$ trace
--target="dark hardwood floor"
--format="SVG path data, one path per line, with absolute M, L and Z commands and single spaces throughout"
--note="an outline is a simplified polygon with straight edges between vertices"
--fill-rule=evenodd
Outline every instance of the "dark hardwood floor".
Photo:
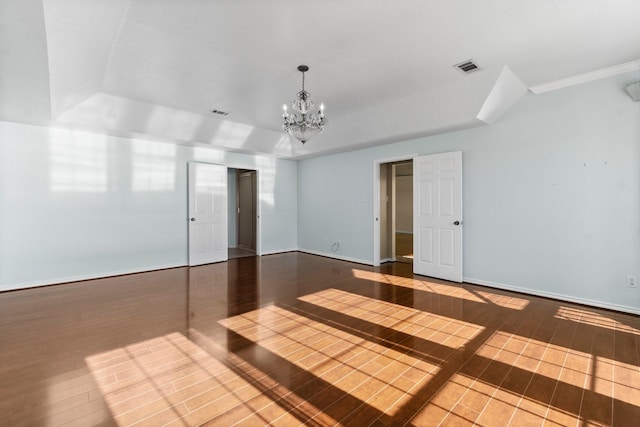
M 397 262 L 413 263 L 413 234 L 409 233 L 396 233 L 395 237 L 396 243 L 396 251 L 395 258 Z
M 232 259 L 239 258 L 243 257 L 256 256 L 256 254 L 255 250 L 248 249 L 244 248 L 240 248 L 236 247 L 237 248 L 228 248 L 228 259 Z
M 640 317 L 464 284 L 455 284 L 412 275 L 410 264 L 395 263 L 376 268 L 295 252 L 259 257 L 237 258 L 228 262 L 0 293 L 0 426 L 168 425 L 172 426 L 351 425 L 355 426 L 416 425 L 542 426 L 597 425 L 635 426 L 640 418 Z

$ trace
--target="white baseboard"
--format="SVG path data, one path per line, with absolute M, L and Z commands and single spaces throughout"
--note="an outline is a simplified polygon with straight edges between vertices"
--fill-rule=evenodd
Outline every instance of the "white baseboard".
M 464 277 L 463 281 L 467 283 L 474 284 L 510 291 L 553 299 L 563 301 L 601 308 L 622 312 L 633 314 L 640 315 L 640 309 L 634 307 L 581 298 L 557 293 L 543 291 L 498 283 L 468 277 Z
M 266 255 L 270 255 L 289 252 L 295 252 L 299 250 L 296 248 L 290 248 L 288 249 L 280 249 L 276 250 L 266 251 L 261 252 L 260 256 Z
M 464 277 L 463 282 L 504 290 L 542 297 L 622 312 L 638 315 L 640 315 L 640 308 L 615 304 L 550 292 L 543 291 L 515 286 L 468 277 Z M 110 277 L 154 271 L 189 266 L 186 264 L 181 263 L 156 266 L 139 269 L 134 269 L 106 272 L 99 274 L 66 277 L 53 280 L 12 284 L 0 288 L 0 292 L 67 283 L 106 278 Z M 324 252 L 312 250 L 295 248 L 261 252 L 261 255 L 269 255 L 288 252 L 301 252 L 366 265 L 372 265 L 371 261 L 362 259 L 344 256 L 329 252 Z M 383 262 L 389 260 L 380 260 Z
M 62 284 L 89 280 L 100 279 L 131 274 L 141 273 L 187 266 L 187 264 L 184 264 L 172 264 L 141 268 L 142 269 L 131 269 L 106 272 L 95 274 L 76 276 L 70 276 L 52 280 L 12 284 L 5 287 L 0 287 L 0 291 L 6 291 L 17 290 L 36 287 Z
M 369 265 L 369 266 L 373 265 L 370 260 L 366 260 L 339 255 L 331 252 L 327 253 L 328 252 L 322 252 L 313 250 L 303 249 L 298 249 L 299 252 L 307 253 L 309 254 L 321 256 L 355 263 Z
M 103 273 L 65 277 L 43 281 L 17 283 L 17 284 L 0 285 L 0 292 L 17 290 L 43 286 L 56 285 L 67 283 L 106 278 L 131 274 L 141 273 L 180 267 L 188 267 L 188 263 L 181 263 L 177 264 L 171 264 L 140 268 L 141 269 L 130 269 L 115 271 L 108 271 Z M 299 250 L 296 248 L 291 249 L 286 249 L 263 252 L 261 255 L 267 255 L 286 252 L 293 252 Z

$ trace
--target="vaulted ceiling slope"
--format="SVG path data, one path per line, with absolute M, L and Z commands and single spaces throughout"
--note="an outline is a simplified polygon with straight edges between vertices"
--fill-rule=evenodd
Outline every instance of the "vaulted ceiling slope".
M 301 158 L 491 123 L 528 92 L 539 92 L 606 75 L 640 69 L 640 0 L 503 0 L 481 1 L 459 0 L 325 0 L 217 0 L 1 0 L 0 5 L 0 120 L 89 130 L 95 132 L 214 147 L 241 152 L 264 153 L 286 158 Z M 325 102 L 328 124 L 325 132 L 303 145 L 280 132 L 282 103 L 290 104 L 300 87 L 299 64 L 310 65 L 305 84 L 315 102 Z M 471 58 L 482 68 L 468 75 L 456 70 L 453 65 Z M 209 113 L 213 108 L 230 113 L 223 117 Z

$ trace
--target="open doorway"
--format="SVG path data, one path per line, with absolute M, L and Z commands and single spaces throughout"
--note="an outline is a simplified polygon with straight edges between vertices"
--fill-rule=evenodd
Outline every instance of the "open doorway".
M 413 263 L 413 160 L 403 160 L 389 163 L 380 163 L 379 177 L 380 181 L 380 262 L 396 262 Z
M 257 173 L 255 170 L 241 169 L 234 169 L 230 168 L 228 172 L 229 193 L 229 219 L 228 223 L 229 231 L 229 259 L 256 255 L 257 233 L 257 208 L 258 204 L 257 199 Z

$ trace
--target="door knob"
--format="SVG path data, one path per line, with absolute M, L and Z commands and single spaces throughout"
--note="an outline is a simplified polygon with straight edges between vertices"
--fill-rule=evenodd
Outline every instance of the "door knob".
M 195 221 L 195 218 L 190 218 L 190 221 L 193 221 L 191 222 Z
M 455 221 L 453 224 L 457 226 L 460 225 L 460 221 Z

